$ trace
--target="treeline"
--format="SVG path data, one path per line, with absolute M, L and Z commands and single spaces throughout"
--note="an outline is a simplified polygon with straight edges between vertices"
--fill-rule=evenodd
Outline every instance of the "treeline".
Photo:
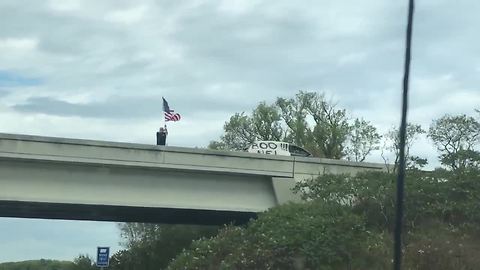
M 370 121 L 360 118 L 355 118 L 346 109 L 340 108 L 334 103 L 326 100 L 325 95 L 314 92 L 305 92 L 301 91 L 291 98 L 277 98 L 276 102 L 269 104 L 262 102 L 249 114 L 244 112 L 235 114 L 224 124 L 224 133 L 218 141 L 213 141 L 209 144 L 210 149 L 243 150 L 256 140 L 269 140 L 289 142 L 304 148 L 317 157 L 363 161 L 375 150 L 381 150 L 381 155 L 385 162 L 394 165 L 398 164 L 398 153 L 399 145 L 398 130 L 394 127 L 382 135 Z M 480 111 L 472 109 L 473 117 L 465 114 L 457 115 L 445 115 L 438 119 L 433 120 L 428 130 L 416 123 L 409 123 L 407 130 L 407 160 L 409 166 L 424 167 L 429 161 L 424 157 L 410 155 L 410 149 L 417 138 L 421 135 L 426 135 L 437 148 L 440 153 L 439 159 L 447 166 L 451 168 L 462 167 L 471 162 L 478 162 L 478 149 L 473 148 L 479 139 L 480 121 Z M 393 155 L 393 159 L 388 158 Z
M 14 262 L 0 263 L 0 270 L 64 270 L 62 269 L 68 270 L 72 270 L 73 264 L 72 262 L 68 262 L 52 260 L 46 260 L 42 259 L 40 260 L 33 260 L 18 262 Z
M 18 262 L 14 262 L 0 263 L 0 270 L 88 270 L 90 269 L 81 268 L 81 266 L 76 263 L 68 261 L 49 260 L 45 259 L 38 260 L 31 260 Z
M 136 269 L 149 270 L 153 270 L 164 269 L 170 262 L 174 258 L 185 249 L 189 247 L 193 240 L 203 237 L 213 237 L 218 231 L 219 227 L 215 226 L 184 225 L 154 224 L 125 223 L 119 224 L 121 235 L 124 240 L 123 244 L 125 249 L 118 252 L 113 255 L 110 261 L 110 270 L 132 270 Z
M 72 261 L 62 261 L 45 259 L 35 260 L 31 260 L 18 262 L 14 262 L 0 263 L 0 270 L 98 270 L 98 267 L 95 266 L 94 260 L 87 255 L 80 255 Z
M 323 95 L 315 92 L 300 92 L 292 98 L 278 98 L 272 105 L 262 101 L 249 115 L 244 112 L 235 114 L 224 124 L 224 132 L 219 141 L 212 141 L 209 146 L 211 149 L 243 150 L 256 140 L 268 140 L 289 142 L 306 149 L 315 156 L 335 159 L 346 158 L 362 162 L 372 150 L 378 149 L 381 137 L 376 128 L 369 122 L 363 119 L 351 119 L 347 111 L 339 108 L 332 102 L 327 102 Z

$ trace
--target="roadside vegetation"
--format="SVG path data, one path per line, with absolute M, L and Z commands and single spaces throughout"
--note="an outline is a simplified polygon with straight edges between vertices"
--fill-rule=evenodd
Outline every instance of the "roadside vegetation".
M 47 260 L 49 259 L 32 260 L 17 262 L 12 262 L 0 263 L 0 270 L 85 270 L 98 269 L 93 266 L 93 260 L 85 255 L 79 255 L 73 262 L 69 261 Z
M 394 207 L 395 175 L 387 172 L 367 172 L 354 175 L 332 175 L 328 174 L 300 183 L 295 188 L 295 192 L 301 193 L 304 203 L 292 203 L 277 207 L 264 213 L 244 227 L 226 226 L 214 237 L 197 240 L 171 262 L 168 269 L 389 269 L 391 265 L 392 236 L 394 219 Z M 433 172 L 410 171 L 407 176 L 406 185 L 404 251 L 404 269 L 477 269 L 480 261 L 480 172 L 478 168 L 469 167 L 461 171 L 449 171 L 440 169 Z

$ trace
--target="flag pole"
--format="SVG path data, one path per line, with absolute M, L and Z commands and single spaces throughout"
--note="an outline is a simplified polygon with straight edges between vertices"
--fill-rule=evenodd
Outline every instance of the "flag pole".
M 163 104 L 163 108 L 162 112 L 163 110 L 162 119 L 163 125 L 166 130 L 167 127 L 165 117 L 165 111 L 166 113 L 165 108 L 165 104 Z M 165 99 L 162 95 L 162 99 L 164 103 L 165 101 Z
M 165 115 L 165 106 L 164 109 L 164 113 L 162 119 L 163 117 L 163 121 L 165 132 L 164 130 L 165 134 L 165 138 L 168 136 L 168 130 Z M 165 100 L 163 96 L 162 95 L 162 99 Z M 165 140 L 165 144 L 163 145 L 166 145 L 166 139 Z
M 161 126 L 159 133 L 162 133 L 163 135 L 163 144 L 164 146 L 166 142 L 166 138 L 168 134 L 167 123 L 165 122 L 172 121 L 178 121 L 182 118 L 181 117 L 179 113 L 175 113 L 174 110 L 171 110 L 168 103 L 165 99 L 166 98 L 162 97 L 163 101 L 164 121 L 164 125 L 163 129 Z
M 162 120 L 163 126 L 163 128 L 161 124 L 159 129 L 156 133 L 157 141 L 157 145 L 160 145 L 165 146 L 168 133 L 165 116 L 165 111 L 166 113 L 165 106 L 165 100 L 163 96 L 162 95 L 162 99 L 164 103 L 163 106 Z

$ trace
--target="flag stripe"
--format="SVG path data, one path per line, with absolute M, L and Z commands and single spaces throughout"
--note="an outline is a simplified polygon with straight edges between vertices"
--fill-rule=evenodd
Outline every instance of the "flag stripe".
M 177 113 L 173 113 L 165 112 L 165 121 L 179 121 L 181 118 L 180 114 Z
M 163 98 L 162 97 L 163 101 L 164 113 L 165 120 L 166 122 L 171 121 L 179 121 L 181 118 L 180 114 L 176 113 L 175 114 L 173 109 L 172 111 L 169 106 L 167 101 Z

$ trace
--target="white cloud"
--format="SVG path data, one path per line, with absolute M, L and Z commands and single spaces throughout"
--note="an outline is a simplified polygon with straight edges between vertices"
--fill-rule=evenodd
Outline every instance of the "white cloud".
M 436 119 L 445 114 L 472 114 L 474 109 L 480 102 L 480 89 L 470 88 L 470 86 L 466 87 L 452 74 L 441 74 L 431 77 L 425 77 L 413 80 L 410 93 L 411 101 L 411 112 L 412 118 L 426 125 L 430 124 L 432 119 Z
M 38 44 L 38 40 L 33 38 L 3 38 L 5 39 L 0 39 L 0 50 L 4 52 L 9 54 L 16 53 L 25 53 L 36 49 Z
M 117 10 L 110 12 L 106 14 L 105 19 L 106 20 L 110 22 L 119 23 L 127 25 L 129 25 L 140 22 L 144 17 L 146 12 L 149 10 L 146 6 L 142 5 L 142 6 L 135 7 L 121 10 Z
M 368 53 L 362 52 L 353 52 L 355 53 L 351 53 L 341 56 L 338 61 L 338 65 L 341 66 L 352 64 L 356 64 L 366 60 L 367 54 Z
M 48 5 L 52 10 L 62 12 L 70 12 L 75 11 L 79 9 L 82 1 L 78 0 L 48 0 Z
M 234 15 L 241 15 L 246 13 L 252 9 L 257 5 L 259 1 L 249 0 L 224 0 L 219 2 L 218 9 L 219 11 Z

